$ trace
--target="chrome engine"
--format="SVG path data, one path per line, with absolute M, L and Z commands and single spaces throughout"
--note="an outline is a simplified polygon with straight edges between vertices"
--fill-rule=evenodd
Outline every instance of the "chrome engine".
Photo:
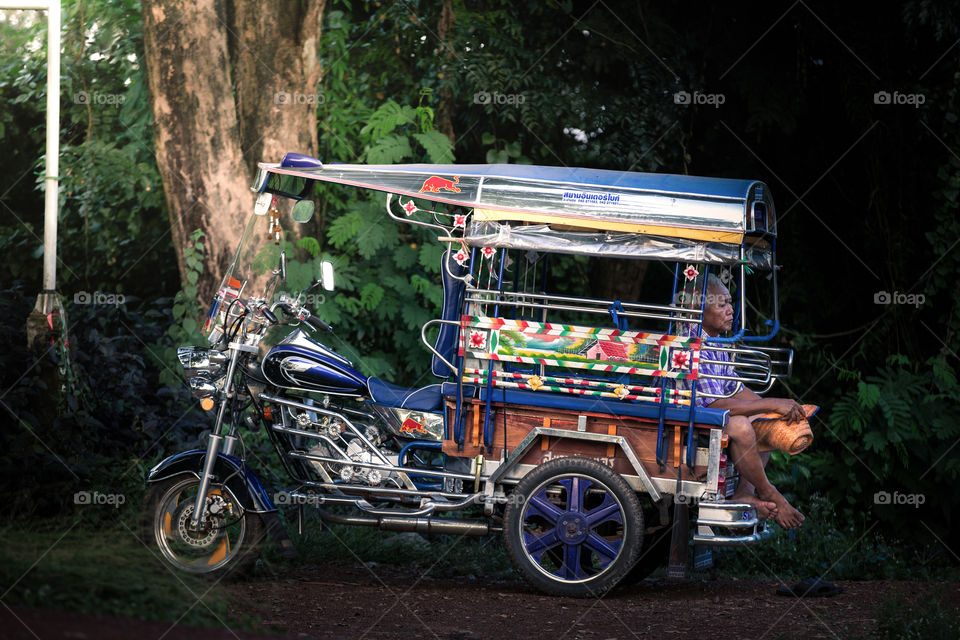
M 314 433 L 314 437 L 301 436 L 302 442 L 296 443 L 310 456 L 307 460 L 309 466 L 315 470 L 320 478 L 338 479 L 344 483 L 399 488 L 403 486 L 396 472 L 375 468 L 383 463 L 381 456 L 386 457 L 390 465 L 397 465 L 397 452 L 383 446 L 391 439 L 387 429 L 379 426 L 375 416 L 364 424 L 352 423 L 356 431 L 350 429 L 344 420 L 302 409 L 284 407 L 284 420 L 299 430 Z

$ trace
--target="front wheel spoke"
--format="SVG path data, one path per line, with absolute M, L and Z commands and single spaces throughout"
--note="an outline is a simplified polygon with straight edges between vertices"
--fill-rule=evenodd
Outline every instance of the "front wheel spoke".
M 230 551 L 229 537 L 223 536 L 220 543 L 212 554 L 207 559 L 207 565 L 213 565 L 221 561 L 226 558 Z

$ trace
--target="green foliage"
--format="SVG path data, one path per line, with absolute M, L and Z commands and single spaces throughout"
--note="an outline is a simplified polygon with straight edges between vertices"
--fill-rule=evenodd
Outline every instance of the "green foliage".
M 522 154 L 521 144 L 517 141 L 508 142 L 507 140 L 499 139 L 491 133 L 486 132 L 481 137 L 482 145 L 491 147 L 487 152 L 485 157 L 488 164 L 501 163 L 508 163 L 512 160 L 519 164 L 532 164 L 531 160 Z
M 754 577 L 775 577 L 790 584 L 797 579 L 814 576 L 832 580 L 926 580 L 936 577 L 949 578 L 956 573 L 944 567 L 943 549 L 933 539 L 927 544 L 897 540 L 879 532 L 871 514 L 865 508 L 855 514 L 841 509 L 826 496 L 816 494 L 791 500 L 807 517 L 800 529 L 787 531 L 772 523 L 776 534 L 762 544 L 747 548 L 725 549 L 716 552 L 717 564 L 724 572 Z
M 423 383 L 422 375 L 428 370 L 429 354 L 420 341 L 420 329 L 424 321 L 437 317 L 443 300 L 439 282 L 440 258 L 444 249 L 435 239 L 435 232 L 398 224 L 385 215 L 382 195 L 350 191 L 324 185 L 317 188 L 321 203 L 321 237 L 301 239 L 299 245 L 309 251 L 288 262 L 288 289 L 295 292 L 309 283 L 296 281 L 295 273 L 318 272 L 321 260 L 333 260 L 336 269 L 337 292 L 325 295 L 313 310 L 318 317 L 334 326 L 339 336 L 352 345 L 360 355 L 355 362 L 366 374 Z M 320 121 L 337 122 L 337 135 L 324 141 L 329 151 L 349 154 L 335 157 L 339 160 L 353 159 L 354 145 L 343 145 L 344 140 L 360 140 L 359 161 L 370 163 L 423 162 L 452 162 L 453 149 L 448 137 L 432 129 L 434 118 L 430 92 L 419 92 L 416 106 L 387 99 L 375 108 L 365 106 L 354 96 L 354 85 L 342 81 L 350 71 L 346 68 L 351 58 L 334 58 L 324 78 L 325 106 L 321 106 Z M 334 51 L 345 46 L 345 32 L 350 29 L 342 14 L 332 10 L 327 16 L 329 26 L 324 35 Z M 340 107 L 336 110 L 324 111 L 331 103 Z M 323 250 L 328 244 L 336 253 Z
M 171 311 L 172 322 L 166 333 L 163 343 L 156 345 L 154 353 L 162 353 L 162 360 L 158 361 L 160 383 L 167 386 L 176 387 L 182 385 L 183 378 L 180 370 L 181 366 L 177 357 L 177 346 L 206 344 L 206 338 L 202 331 L 202 321 L 205 310 L 198 302 L 198 281 L 203 272 L 203 264 L 204 246 L 202 241 L 204 234 L 199 228 L 190 235 L 190 243 L 184 250 L 184 258 L 187 269 L 186 274 L 187 283 L 174 297 Z
M 61 124 L 60 213 L 58 236 L 58 288 L 64 292 L 95 291 L 151 296 L 178 285 L 162 189 L 152 150 L 152 122 L 142 64 L 142 24 L 137 0 L 112 0 L 103 4 L 69 0 L 63 3 Z M 0 249 L 8 259 L 0 263 L 0 276 L 24 277 L 39 284 L 38 256 L 42 255 L 44 118 L 46 99 L 45 20 L 29 20 L 27 26 L 0 22 L 0 99 L 7 106 L 0 115 L 0 141 L 7 151 L 0 159 L 0 188 L 6 213 L 0 221 Z
M 900 594 L 899 597 L 888 597 L 884 603 L 877 608 L 877 625 L 868 636 L 871 640 L 951 640 L 955 638 L 960 627 L 960 613 L 957 608 L 945 605 L 940 596 L 920 602 L 914 602 L 910 594 Z
M 39 354 L 25 348 L 21 320 L 29 315 L 33 302 L 18 285 L 0 292 L 0 317 L 20 319 L 16 325 L 0 325 L 0 347 L 11 365 L 0 369 L 0 386 L 4 387 L 3 408 L 12 418 L 10 428 L 0 433 L 0 486 L 4 487 L 9 515 L 42 517 L 63 512 L 72 502 L 73 493 L 85 487 L 98 487 L 104 492 L 126 483 L 139 484 L 148 461 L 195 446 L 210 417 L 196 407 L 179 380 L 174 388 L 160 387 L 157 379 L 166 366 L 157 347 L 171 322 L 170 298 L 147 302 L 128 296 L 122 304 L 66 304 L 70 367 L 81 383 L 61 388 L 56 368 L 62 363 L 63 353 L 52 349 Z
M 960 409 L 960 390 L 953 365 L 941 356 L 935 356 L 922 363 L 885 367 L 859 381 L 855 388 L 841 392 L 824 419 L 815 418 L 813 424 L 816 439 L 811 449 L 796 457 L 775 456 L 770 475 L 777 486 L 800 486 L 820 492 L 849 520 L 864 514 L 885 524 L 885 530 L 907 538 L 915 533 L 915 518 L 922 518 L 940 536 L 947 535 L 948 527 L 960 509 L 960 497 L 945 489 L 960 480 L 960 459 L 947 454 L 960 435 L 960 422 L 955 417 Z M 924 503 L 917 508 L 908 505 L 876 504 L 873 496 L 879 492 L 925 496 Z M 895 356 L 890 362 L 900 362 Z

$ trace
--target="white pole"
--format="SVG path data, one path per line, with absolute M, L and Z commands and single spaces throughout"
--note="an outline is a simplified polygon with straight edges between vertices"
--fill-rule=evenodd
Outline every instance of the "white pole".
M 49 4 L 48 17 L 48 41 L 46 139 L 46 166 L 45 183 L 43 287 L 47 294 L 43 312 L 49 314 L 51 302 L 49 293 L 56 290 L 59 177 L 60 72 L 60 25 L 61 13 L 60 0 L 51 0 Z
M 61 11 L 60 0 L 16 0 L 12 2 L 0 2 L 0 9 L 47 10 L 48 31 L 47 44 L 48 53 L 47 70 L 46 143 L 44 189 L 44 235 L 43 290 L 38 297 L 35 309 L 46 315 L 53 310 L 53 293 L 56 289 L 56 274 L 59 178 L 60 65 L 60 33 Z

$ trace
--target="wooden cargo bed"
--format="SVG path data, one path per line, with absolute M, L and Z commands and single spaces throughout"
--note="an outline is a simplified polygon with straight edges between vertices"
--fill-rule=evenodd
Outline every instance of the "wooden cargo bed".
M 578 431 L 582 416 L 586 416 L 584 432 L 623 436 L 629 443 L 640 462 L 651 477 L 666 477 L 676 479 L 679 468 L 682 480 L 704 481 L 706 474 L 706 465 L 698 464 L 691 473 L 685 462 L 685 448 L 688 423 L 667 421 L 664 430 L 664 468 L 658 465 L 656 457 L 658 422 L 654 420 L 512 404 L 492 403 L 493 438 L 491 448 L 487 449 L 483 442 L 483 432 L 486 403 L 476 399 L 463 399 L 464 446 L 460 448 L 454 439 L 452 427 L 443 443 L 443 452 L 448 455 L 467 457 L 483 456 L 498 458 L 506 451 L 508 455 L 535 427 L 542 427 Z M 633 475 L 635 471 L 623 451 L 617 445 L 562 438 L 544 437 L 521 459 L 520 463 L 536 465 L 558 457 L 577 456 L 593 458 L 622 474 Z M 448 399 L 445 407 L 448 425 L 455 424 L 455 402 Z M 707 425 L 696 425 L 696 434 L 707 434 L 712 427 Z

